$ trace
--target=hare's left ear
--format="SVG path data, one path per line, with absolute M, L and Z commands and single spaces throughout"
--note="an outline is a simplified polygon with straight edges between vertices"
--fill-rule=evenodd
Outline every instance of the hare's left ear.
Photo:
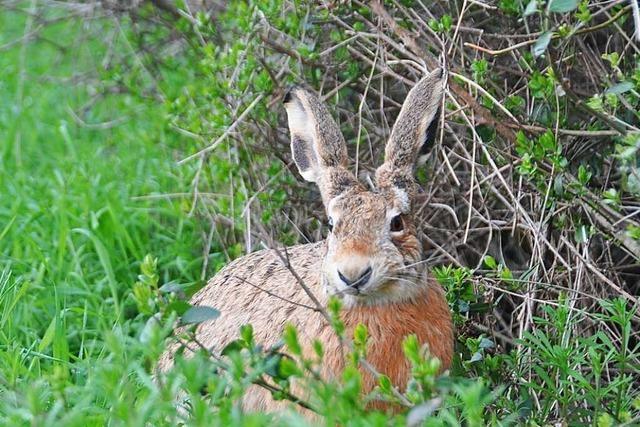
M 321 191 L 323 201 L 327 206 L 329 201 L 356 185 L 358 180 L 347 170 L 348 158 L 346 144 L 338 126 L 331 116 L 324 103 L 315 93 L 303 89 L 299 87 L 295 87 L 288 92 L 284 100 L 291 137 L 291 147 L 292 155 L 300 173 L 305 180 L 316 183 Z
M 413 187 L 415 169 L 422 156 L 426 155 L 436 136 L 439 119 L 439 113 L 444 91 L 445 77 L 442 69 L 437 69 L 420 80 L 409 92 L 394 126 L 385 150 L 385 162 L 377 169 L 376 176 L 378 186 L 385 187 L 394 186 L 409 192 L 409 187 Z

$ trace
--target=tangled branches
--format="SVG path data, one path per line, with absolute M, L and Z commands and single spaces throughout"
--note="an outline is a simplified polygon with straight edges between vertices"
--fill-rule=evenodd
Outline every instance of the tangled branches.
M 97 93 L 133 91 L 166 103 L 170 110 L 170 127 L 185 136 L 184 151 L 175 156 L 193 175 L 190 210 L 211 223 L 210 232 L 204 237 L 205 261 L 214 241 L 224 250 L 240 243 L 250 252 L 266 240 L 261 223 L 284 243 L 322 238 L 320 198 L 293 178 L 281 100 L 289 83 L 303 83 L 315 87 L 330 104 L 349 143 L 353 169 L 365 180 L 381 159 L 385 141 L 407 91 L 425 72 L 442 65 L 450 75 L 439 137 L 420 175 L 427 195 L 421 224 L 431 266 L 453 265 L 467 272 L 458 276 L 443 268 L 436 275 L 448 285 L 463 337 L 488 337 L 499 345 L 488 352 L 529 354 L 533 359 L 514 368 L 512 383 L 543 381 L 529 350 L 537 331 L 544 330 L 561 345 L 569 340 L 603 333 L 618 348 L 635 345 L 638 336 L 601 319 L 615 307 L 600 302 L 617 298 L 632 315 L 631 324 L 638 329 L 640 282 L 640 128 L 640 69 L 636 4 L 623 1 L 600 2 L 551 0 L 542 2 L 460 0 L 455 2 L 396 1 L 294 2 L 283 0 L 261 6 L 242 2 L 187 1 L 182 8 L 161 0 L 124 7 L 117 2 L 102 3 L 101 9 L 68 4 L 74 14 L 102 14 L 132 21 L 128 52 L 105 58 L 105 70 L 116 66 L 136 73 L 134 79 L 117 81 Z M 180 69 L 188 83 L 176 91 L 164 79 L 166 69 Z M 561 404 L 546 407 L 535 397 L 535 407 L 558 419 L 565 415 Z M 635 351 L 622 367 L 609 360 L 608 369 L 623 370 L 640 362 Z M 628 385 L 637 391 L 637 369 L 631 369 Z M 587 363 L 570 367 L 581 372 L 591 369 Z M 563 321 L 558 320 L 557 307 L 567 311 Z M 81 121 L 85 110 L 73 114 Z

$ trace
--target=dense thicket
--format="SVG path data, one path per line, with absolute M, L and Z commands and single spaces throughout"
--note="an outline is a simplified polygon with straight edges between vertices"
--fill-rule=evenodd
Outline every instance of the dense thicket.
M 458 329 L 457 363 L 450 377 L 435 379 L 433 365 L 408 341 L 405 351 L 416 367 L 413 387 L 400 399 L 381 381 L 381 394 L 391 400 L 406 399 L 410 422 L 440 425 L 502 423 L 601 425 L 637 423 L 640 417 L 638 336 L 640 277 L 640 116 L 640 15 L 636 3 L 623 1 L 522 0 L 430 2 L 421 1 L 319 2 L 276 0 L 265 2 L 154 1 L 149 2 L 55 3 L 4 2 L 5 10 L 27 17 L 21 39 L 0 40 L 0 49 L 12 49 L 28 43 L 59 43 L 44 31 L 62 22 L 83 23 L 75 38 L 62 41 L 63 56 L 89 40 L 102 46 L 91 67 L 65 81 L 91 94 L 84 104 L 74 104 L 71 115 L 81 127 L 92 121 L 95 107 L 113 96 L 161 106 L 165 130 L 174 141 L 166 153 L 181 172 L 174 188 L 141 195 L 153 200 L 178 200 L 199 231 L 195 286 L 168 285 L 176 270 L 147 258 L 142 262 L 143 274 L 138 284 L 113 283 L 113 293 L 132 303 L 125 317 L 134 325 L 123 334 L 135 336 L 146 322 L 145 337 L 154 343 L 136 385 L 135 405 L 164 403 L 137 416 L 145 420 L 188 416 L 171 412 L 173 397 L 181 387 L 192 397 L 192 420 L 248 423 L 233 404 L 252 380 L 275 376 L 279 397 L 289 398 L 288 380 L 306 369 L 298 357 L 293 366 L 254 347 L 248 327 L 230 360 L 183 363 L 164 385 L 145 380 L 165 344 L 148 319 L 159 311 L 165 324 L 189 308 L 178 300 L 178 288 L 191 292 L 227 260 L 261 247 L 322 239 L 324 214 L 317 192 L 301 180 L 291 162 L 282 98 L 290 84 L 306 84 L 323 95 L 347 139 L 354 170 L 365 180 L 382 160 L 384 143 L 408 89 L 426 72 L 443 66 L 449 79 L 439 136 L 419 174 L 427 195 L 421 228 L 435 277 L 445 286 Z M 342 425 L 382 425 L 406 422 L 404 413 L 393 418 L 366 411 L 357 393 L 357 370 L 347 372 L 341 384 L 310 383 L 323 402 L 317 410 Z M 79 399 L 50 397 L 46 411 L 75 409 Z M 108 399 L 93 398 L 88 406 L 109 406 Z M 366 353 L 356 337 L 355 362 Z M 285 363 L 284 373 L 273 374 L 273 363 Z M 21 417 L 17 400 L 7 417 Z M 284 338 L 290 349 L 295 347 L 295 332 Z M 268 422 L 268 416 L 249 415 L 255 423 Z M 201 386 L 220 392 L 200 396 Z M 120 361 L 123 372 L 131 372 L 127 361 Z M 213 364 L 225 374 L 214 375 Z

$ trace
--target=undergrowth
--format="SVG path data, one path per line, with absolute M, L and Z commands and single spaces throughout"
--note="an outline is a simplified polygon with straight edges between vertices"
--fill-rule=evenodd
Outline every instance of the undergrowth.
M 637 425 L 640 421 L 638 314 L 640 231 L 639 119 L 640 65 L 631 5 L 626 2 L 500 0 L 496 2 L 311 2 L 276 0 L 268 2 L 85 2 L 3 1 L 0 19 L 0 163 L 0 425 L 302 425 L 306 423 L 353 426 L 412 425 Z M 238 338 L 219 356 L 202 349 L 191 358 L 180 358 L 169 374 L 157 379 L 154 368 L 169 342 L 192 343 L 194 326 L 219 314 L 214 307 L 192 307 L 185 301 L 225 263 L 274 239 L 284 244 L 323 238 L 323 214 L 317 194 L 298 181 L 291 165 L 281 100 L 289 84 L 307 84 L 325 95 L 344 132 L 361 178 L 370 173 L 407 89 L 428 69 L 443 65 L 450 73 L 444 127 L 425 167 L 417 171 L 428 197 L 423 226 L 428 261 L 446 293 L 456 326 L 456 355 L 451 372 L 438 377 L 438 362 L 410 336 L 402 345 L 413 370 L 408 390 L 396 391 L 384 376 L 372 396 L 361 396 L 362 365 L 367 353 L 368 333 L 362 326 L 349 338 L 348 368 L 333 382 L 313 375 L 325 354 L 320 344 L 313 359 L 302 357 L 295 327 L 285 328 L 281 346 L 266 349 L 254 340 L 251 325 L 238 325 Z M 280 415 L 242 412 L 240 400 L 250 387 L 268 387 L 275 398 L 289 402 L 290 411 Z M 336 334 L 343 334 L 337 299 L 328 308 Z M 398 411 L 371 410 L 372 400 L 391 402 Z M 294 382 L 303 382 L 306 396 L 297 396 Z M 174 334 L 177 321 L 187 328 Z M 309 422 L 310 411 L 321 415 Z

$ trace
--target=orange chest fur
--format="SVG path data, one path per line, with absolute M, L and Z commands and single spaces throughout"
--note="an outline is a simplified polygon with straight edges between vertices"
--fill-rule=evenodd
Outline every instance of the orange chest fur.
M 394 384 L 404 390 L 410 371 L 410 366 L 403 353 L 402 342 L 408 335 L 415 334 L 421 344 L 427 344 L 432 355 L 440 359 L 443 370 L 449 368 L 453 352 L 453 335 L 450 312 L 441 288 L 431 287 L 423 297 L 411 302 L 392 304 L 381 306 L 362 306 L 345 310 L 342 317 L 347 329 L 347 336 L 353 336 L 353 330 L 360 323 L 367 327 L 369 337 L 366 360 L 379 372 L 388 376 Z M 344 365 L 337 340 L 333 339 L 325 354 L 325 372 L 335 375 L 340 373 Z M 367 373 L 363 374 L 365 392 L 371 391 L 377 382 Z

